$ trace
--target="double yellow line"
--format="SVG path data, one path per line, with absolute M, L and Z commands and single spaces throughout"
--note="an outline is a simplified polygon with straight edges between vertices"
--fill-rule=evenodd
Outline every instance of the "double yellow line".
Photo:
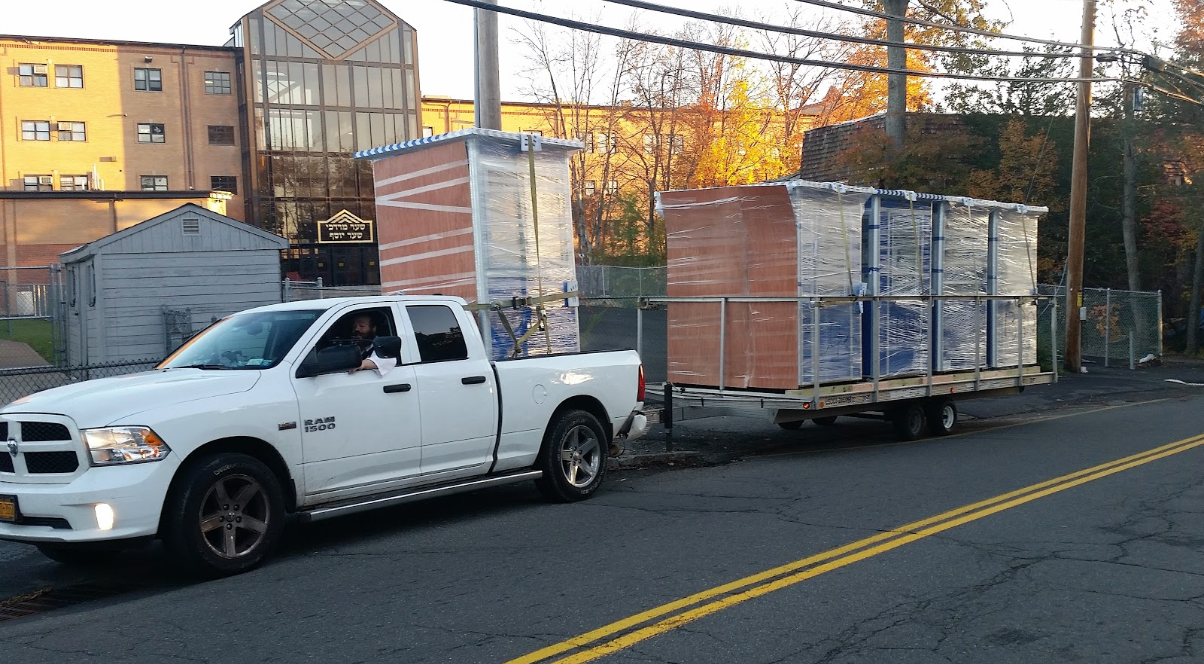
M 533 664 L 575 651 L 565 657 L 555 660 L 555 664 L 578 664 L 593 661 L 725 609 L 947 530 L 1062 491 L 1204 445 L 1204 434 L 1186 439 L 1033 485 L 890 530 L 843 546 L 691 595 L 651 609 L 510 661 L 506 664 Z

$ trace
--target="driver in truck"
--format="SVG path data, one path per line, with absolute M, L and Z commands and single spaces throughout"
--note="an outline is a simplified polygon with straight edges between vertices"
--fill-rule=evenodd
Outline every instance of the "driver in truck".
M 397 358 L 380 357 L 377 353 L 373 343 L 377 335 L 377 327 L 372 315 L 366 312 L 358 315 L 352 321 L 352 334 L 355 339 L 359 340 L 358 344 L 361 350 L 361 365 L 357 369 L 353 369 L 350 373 L 367 370 L 375 370 L 379 376 L 384 377 L 397 363 Z

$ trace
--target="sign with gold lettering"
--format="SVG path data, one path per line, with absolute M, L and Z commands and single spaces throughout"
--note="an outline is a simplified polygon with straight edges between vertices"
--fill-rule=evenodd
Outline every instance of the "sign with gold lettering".
M 317 221 L 318 231 L 318 243 L 322 244 L 343 243 L 370 243 L 374 241 L 374 226 L 372 220 L 363 220 L 344 209 L 326 221 Z

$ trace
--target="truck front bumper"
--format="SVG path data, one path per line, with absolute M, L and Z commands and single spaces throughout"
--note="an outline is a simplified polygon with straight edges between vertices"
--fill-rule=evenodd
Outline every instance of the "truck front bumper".
M 0 522 L 0 540 L 36 543 L 80 543 L 141 538 L 157 535 L 163 503 L 178 463 L 172 456 L 161 461 L 123 466 L 90 468 L 66 484 L 17 483 L 0 480 L 0 496 L 16 498 L 17 517 L 15 522 Z M 103 529 L 97 505 L 108 505 L 112 515 L 112 527 Z

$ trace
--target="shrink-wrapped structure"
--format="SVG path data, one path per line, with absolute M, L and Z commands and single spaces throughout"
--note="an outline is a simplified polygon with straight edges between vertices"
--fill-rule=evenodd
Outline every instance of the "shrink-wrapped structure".
M 579 351 L 576 285 L 569 161 L 571 154 L 584 146 L 580 142 L 534 137 L 534 180 L 531 176 L 530 152 L 523 148 L 527 135 L 480 129 L 469 129 L 358 152 L 355 157 L 372 160 L 375 184 L 382 292 L 457 295 L 480 307 L 479 320 L 495 360 L 515 356 L 515 337 L 526 339 L 518 344 L 517 357 Z M 548 330 L 526 334 L 543 317 Z M 500 311 L 488 311 L 488 305 L 502 303 Z

